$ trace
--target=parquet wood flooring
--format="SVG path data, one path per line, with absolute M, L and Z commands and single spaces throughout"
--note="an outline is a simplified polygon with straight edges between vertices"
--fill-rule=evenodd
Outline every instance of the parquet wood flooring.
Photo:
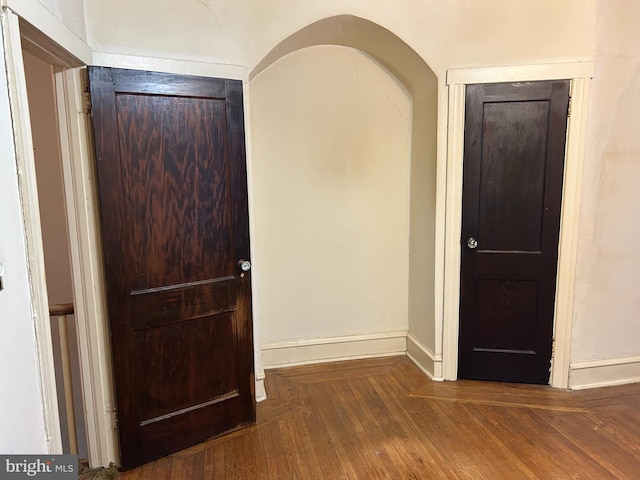
M 572 392 L 537 386 L 465 381 L 439 383 L 430 381 L 407 357 L 389 357 L 273 370 L 267 372 L 266 383 L 268 400 L 258 404 L 258 419 L 256 425 L 204 443 L 122 474 L 121 480 L 236 479 L 633 479 L 640 478 L 640 384 Z

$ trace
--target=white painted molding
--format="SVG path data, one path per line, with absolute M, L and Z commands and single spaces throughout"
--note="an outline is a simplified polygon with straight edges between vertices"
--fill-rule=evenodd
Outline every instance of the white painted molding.
M 446 207 L 445 230 L 445 256 L 443 316 L 443 378 L 447 380 L 457 380 L 459 320 L 460 270 L 461 260 L 460 243 L 462 216 L 462 188 L 463 166 L 465 91 L 465 86 L 460 84 L 449 86 L 448 132 L 447 151 Z
M 101 52 L 93 52 L 92 65 L 116 68 L 123 68 L 139 70 L 145 70 L 169 73 L 193 75 L 241 80 L 246 83 L 248 80 L 248 69 L 246 66 L 200 62 L 196 61 L 128 55 L 117 54 Z
M 262 361 L 265 369 L 277 368 L 337 361 L 377 357 L 399 355 L 404 355 L 407 350 L 407 331 L 386 333 L 310 339 L 262 344 Z
M 259 342 L 261 328 L 260 291 L 256 273 L 260 271 L 259 260 L 256 254 L 256 246 L 259 242 L 256 237 L 255 214 L 255 201 L 253 157 L 252 138 L 252 128 L 250 102 L 250 89 L 247 81 L 243 81 L 243 91 L 245 134 L 245 146 L 247 173 L 247 191 L 248 197 L 249 219 L 250 252 L 253 272 L 251 279 L 252 309 L 254 349 L 254 367 L 256 382 L 255 388 L 256 401 L 259 402 L 267 399 L 264 383 L 265 374 L 262 365 L 262 354 Z
M 570 62 L 543 64 L 519 65 L 492 67 L 464 68 L 450 69 L 447 72 L 447 85 L 527 81 L 557 80 L 562 79 L 589 78 L 593 77 L 594 67 L 594 61 L 580 61 L 576 62 Z
M 568 388 L 575 284 L 575 276 L 579 228 L 579 219 L 584 151 L 586 135 L 586 120 L 588 108 L 588 96 L 590 80 L 586 78 L 579 78 L 571 81 L 571 111 L 568 119 L 560 228 L 554 320 L 554 346 L 550 382 L 551 386 L 558 388 Z
M 2 0 L 2 5 L 9 9 L 21 18 L 33 26 L 47 37 L 52 40 L 79 60 L 84 64 L 90 64 L 92 56 L 91 48 L 80 38 L 65 25 L 51 12 L 40 2 L 33 0 Z
M 256 402 L 261 402 L 267 399 L 264 380 L 265 378 L 265 374 L 264 370 L 256 371 L 255 378 L 255 390 Z
M 411 333 L 407 333 L 407 355 L 431 380 L 438 381 L 443 381 L 444 379 L 442 375 L 442 356 L 435 354 L 416 337 Z
M 118 445 L 115 429 L 115 397 L 111 367 L 111 352 L 106 309 L 106 299 L 103 282 L 102 261 L 97 214 L 97 198 L 90 130 L 88 117 L 84 111 L 84 82 L 82 76 L 87 73 L 79 69 L 57 72 L 55 77 L 63 170 L 69 234 L 80 366 L 89 459 L 91 468 L 105 467 L 112 463 L 118 464 Z
M 14 148 L 18 174 L 18 185 L 22 209 L 24 234 L 27 253 L 27 264 L 31 293 L 32 320 L 35 333 L 38 368 L 40 376 L 47 453 L 55 454 L 62 453 L 62 441 L 58 408 L 53 349 L 48 304 L 40 216 L 32 135 L 18 17 L 4 8 L 0 14 L 2 26 L 2 41 L 6 63 L 6 70 L 9 88 L 9 97 L 14 137 L 14 144 L 3 148 Z
M 636 356 L 594 361 L 572 363 L 570 367 L 570 375 L 569 388 L 576 390 L 583 389 L 626 384 L 640 382 L 640 356 Z

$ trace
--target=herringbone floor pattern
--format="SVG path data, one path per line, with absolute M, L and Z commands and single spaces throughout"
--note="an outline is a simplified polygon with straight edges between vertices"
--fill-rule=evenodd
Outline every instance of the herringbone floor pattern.
M 268 400 L 259 404 L 256 425 L 177 453 L 123 474 L 121 480 L 216 479 L 522 479 L 636 479 L 640 478 L 640 384 L 576 392 L 558 391 L 548 387 L 465 381 L 441 383 L 431 382 L 407 357 L 387 357 L 267 371 L 266 381 Z

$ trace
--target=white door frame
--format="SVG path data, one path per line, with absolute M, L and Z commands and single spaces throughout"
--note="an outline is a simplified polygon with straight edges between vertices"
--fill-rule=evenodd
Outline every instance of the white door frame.
M 119 454 L 116 431 L 116 407 L 111 362 L 111 349 L 108 327 L 101 244 L 95 174 L 86 93 L 86 71 L 82 69 L 61 70 L 55 74 L 56 97 L 59 108 L 58 120 L 61 140 L 62 159 L 70 243 L 75 311 L 87 439 L 90 467 L 107 466 L 111 463 L 118 464 Z
M 462 218 L 462 193 L 465 99 L 465 87 L 467 84 L 571 79 L 571 103 L 568 121 L 563 186 L 556 296 L 554 318 L 554 344 L 550 383 L 553 387 L 568 388 L 577 242 L 578 238 L 578 222 L 585 137 L 589 81 L 593 74 L 593 61 L 481 68 L 451 69 L 447 71 L 448 99 L 448 127 L 447 148 L 444 268 L 443 329 L 443 376 L 445 380 L 457 380 L 460 288 L 460 242 Z

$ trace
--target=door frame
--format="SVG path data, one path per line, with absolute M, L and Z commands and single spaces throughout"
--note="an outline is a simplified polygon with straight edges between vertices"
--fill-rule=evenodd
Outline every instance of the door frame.
M 62 453 L 62 441 L 60 431 L 45 277 L 34 159 L 21 43 L 29 44 L 30 52 L 54 66 L 54 78 L 69 234 L 83 399 L 90 467 L 104 467 L 119 462 L 116 410 L 102 269 L 102 262 L 97 213 L 97 194 L 94 179 L 93 154 L 84 88 L 86 84 L 82 67 L 89 64 L 243 80 L 250 222 L 250 233 L 254 233 L 253 214 L 253 200 L 249 111 L 248 72 L 246 67 L 190 61 L 97 53 L 71 31 L 43 5 L 35 1 L 15 0 L 0 0 L 2 11 L 2 34 L 9 80 L 17 162 L 21 173 L 19 186 L 24 219 L 24 235 L 30 268 L 29 275 L 32 292 L 32 305 L 36 336 L 47 442 L 47 453 Z M 254 344 L 256 395 L 258 401 L 265 399 L 264 374 L 260 359 L 260 348 L 257 340 Z M 254 304 L 254 338 L 259 330 L 259 318 Z M 254 302 L 258 292 L 252 284 Z
M 465 102 L 466 84 L 553 80 L 571 80 L 570 95 L 571 99 L 566 138 L 557 279 L 554 314 L 554 342 L 550 382 L 551 386 L 559 388 L 568 388 L 573 307 L 580 199 L 588 101 L 589 82 L 593 74 L 593 61 L 480 68 L 448 69 L 446 81 L 448 88 L 448 120 L 446 174 L 446 189 L 444 237 L 444 285 L 442 326 L 443 338 L 442 351 L 444 380 L 457 380 L 460 288 L 460 243 L 462 220 L 462 196 Z

